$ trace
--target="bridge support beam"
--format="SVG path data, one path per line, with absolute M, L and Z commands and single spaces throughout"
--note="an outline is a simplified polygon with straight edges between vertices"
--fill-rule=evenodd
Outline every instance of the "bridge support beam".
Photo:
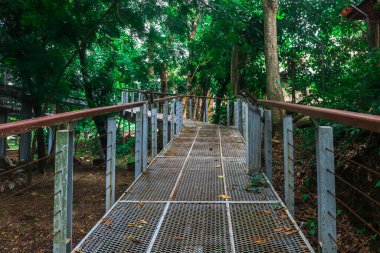
M 337 253 L 336 236 L 336 211 L 335 188 L 335 173 L 333 147 L 333 128 L 326 126 L 320 126 L 317 130 L 317 174 L 318 200 L 318 230 L 319 252 L 328 253 Z
M 147 171 L 148 161 L 148 119 L 147 110 L 147 106 L 146 102 L 143 106 L 143 137 L 142 156 L 142 168 L 143 172 L 145 172 Z
M 294 154 L 293 141 L 293 131 L 292 116 L 288 115 L 283 118 L 283 132 L 284 154 L 284 176 L 285 198 L 285 204 L 292 216 L 294 217 L 295 214 L 294 209 L 294 157 L 293 152 Z
M 106 167 L 106 208 L 105 206 L 106 213 L 111 207 L 115 201 L 115 180 L 116 176 L 115 171 L 116 157 L 116 119 L 112 117 L 113 118 L 108 118 L 107 123 L 107 151 L 106 160 L 107 158 Z
M 272 147 L 272 115 L 271 110 L 265 110 L 264 115 L 264 122 L 265 120 L 264 127 L 264 147 L 265 161 L 266 175 L 270 183 L 272 183 L 272 164 L 273 160 Z
M 253 175 L 259 173 L 260 169 L 260 164 L 261 156 L 260 158 L 261 140 L 261 120 L 260 115 L 257 108 L 249 106 L 247 109 L 247 119 L 245 123 L 246 125 L 247 131 L 246 150 L 247 172 L 249 175 Z
M 153 160 L 157 155 L 157 108 L 152 108 L 151 113 L 151 132 L 152 136 L 151 137 L 151 154 Z
M 168 141 L 168 103 L 169 102 L 165 101 L 163 107 L 163 125 L 162 129 L 163 143 L 163 147 L 165 147 L 167 145 Z
M 143 139 L 142 114 L 142 107 L 140 107 L 140 111 L 136 113 L 135 133 L 135 179 L 141 174 L 142 170 L 142 148 L 143 144 L 142 143 Z

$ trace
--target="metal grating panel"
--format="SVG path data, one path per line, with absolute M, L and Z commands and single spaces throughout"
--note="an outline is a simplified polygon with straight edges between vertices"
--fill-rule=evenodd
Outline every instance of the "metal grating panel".
M 218 129 L 203 129 L 203 128 L 199 131 L 198 136 L 201 137 L 219 137 L 219 133 Z
M 277 200 L 276 196 L 269 185 L 268 183 L 268 187 L 257 187 L 251 192 L 246 191 L 246 187 L 251 184 L 251 178 L 247 175 L 245 165 L 245 159 L 238 159 L 235 158 L 231 159 L 224 159 L 223 164 L 226 176 L 226 182 L 227 192 L 230 197 L 231 195 L 231 201 L 258 201 Z M 261 176 L 260 179 L 265 180 L 265 176 Z
M 224 188 L 223 177 L 217 177 L 223 175 L 221 163 L 220 158 L 190 158 L 187 162 L 184 169 L 183 173 L 179 181 L 178 187 L 175 192 L 173 200 L 194 201 L 209 201 L 222 200 L 218 196 L 225 193 Z
M 194 156 L 213 157 L 220 157 L 220 143 L 219 141 L 215 142 L 197 142 L 198 138 L 197 138 L 194 144 L 192 151 L 191 150 L 190 156 Z
M 195 133 L 191 132 L 181 132 L 176 136 L 179 137 L 191 137 L 195 138 L 196 132 Z
M 162 156 L 172 156 L 170 157 L 177 156 L 187 156 L 190 149 L 192 145 L 192 140 L 191 142 L 189 141 L 176 140 L 176 141 L 171 143 L 168 147 L 164 148 L 162 152 L 159 154 Z
M 199 135 L 196 139 L 196 142 L 218 142 L 219 144 L 220 138 L 218 137 L 199 137 Z
M 152 250 L 152 252 L 159 253 L 189 253 L 214 253 L 231 252 L 230 240 L 229 239 L 226 206 L 225 204 L 171 204 L 165 218 Z
M 236 252 L 261 252 L 265 253 L 280 252 L 292 252 L 296 253 L 305 252 L 310 252 L 307 247 L 300 234 L 296 231 L 294 226 L 289 218 L 283 208 L 278 209 L 276 208 L 281 207 L 277 204 L 230 204 L 231 214 L 234 236 Z
M 142 175 L 140 179 L 134 183 L 134 185 L 123 195 L 122 200 L 136 200 L 165 201 L 169 199 L 172 190 L 176 182 L 178 176 L 185 160 L 185 158 L 171 158 L 167 157 L 163 158 L 158 157 L 152 164 L 148 171 Z
M 136 203 L 118 203 L 112 211 L 102 221 L 94 231 L 90 234 L 81 247 L 81 252 L 100 252 L 108 253 L 111 252 L 145 252 L 148 246 L 164 208 L 165 204 L 159 203 L 145 203 L 141 206 Z M 139 220 L 145 220 L 147 224 L 138 223 Z M 129 221 L 135 224 L 135 226 L 128 226 Z
M 233 136 L 225 134 L 224 135 L 221 131 L 221 137 L 222 143 L 244 143 L 244 139 L 240 136 Z
M 245 156 L 245 144 L 243 143 L 222 143 L 222 153 L 224 157 L 233 157 L 244 158 Z
M 217 125 L 213 125 L 209 124 L 211 125 L 204 125 L 203 124 L 202 129 L 217 129 L 220 127 Z

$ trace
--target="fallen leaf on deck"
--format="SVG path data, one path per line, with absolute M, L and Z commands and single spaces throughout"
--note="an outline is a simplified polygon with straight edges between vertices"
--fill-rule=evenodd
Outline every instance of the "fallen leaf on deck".
M 103 218 L 103 224 L 106 225 L 111 225 L 112 224 L 112 220 L 105 218 Z
M 147 224 L 149 223 L 145 220 L 143 219 L 141 220 L 136 221 L 143 224 Z
M 293 231 L 288 231 L 284 233 L 285 236 L 289 236 L 298 232 L 298 230 L 291 230 Z
M 176 236 L 175 239 L 176 240 L 184 240 L 184 237 L 180 236 Z
M 141 201 L 138 202 L 138 207 L 141 208 L 143 207 L 143 205 Z
M 259 237 L 254 237 L 252 238 L 253 242 L 253 243 L 263 245 L 261 244 L 266 244 L 268 243 L 268 239 L 267 238 Z
M 80 249 L 75 249 L 74 252 L 77 253 L 85 253 L 81 250 L 83 249 L 78 248 Z
M 285 230 L 287 228 L 284 227 L 281 227 L 273 229 L 276 231 L 274 232 L 280 232 Z
M 135 225 L 135 223 L 131 222 L 129 222 L 128 225 L 128 227 L 134 227 Z
M 138 225 L 137 228 L 144 228 L 144 226 L 142 225 Z
M 230 196 L 225 194 L 222 194 L 217 197 L 225 199 L 230 199 L 231 197 Z
M 225 177 L 223 175 L 219 175 L 217 176 L 219 179 L 223 179 Z
M 271 211 L 267 210 L 263 210 L 264 213 L 267 214 L 271 214 Z
M 219 164 L 214 167 L 217 168 L 221 167 L 221 165 Z

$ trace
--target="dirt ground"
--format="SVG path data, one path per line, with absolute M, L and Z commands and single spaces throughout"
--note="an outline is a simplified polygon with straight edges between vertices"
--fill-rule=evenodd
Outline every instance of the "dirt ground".
M 47 180 L 13 197 L 9 200 L 4 200 L 22 188 L 0 194 L 0 252 L 52 252 L 53 225 L 53 189 L 54 191 L 53 178 L 54 174 L 51 170 L 44 175 L 34 175 L 33 179 L 33 183 L 48 177 Z M 96 223 L 101 218 L 105 211 L 105 167 L 96 169 L 88 167 L 86 168 L 74 168 L 74 189 L 73 212 L 73 245 L 75 246 Z M 116 179 L 116 198 L 120 197 L 121 195 L 133 181 L 134 173 L 123 169 L 118 169 Z

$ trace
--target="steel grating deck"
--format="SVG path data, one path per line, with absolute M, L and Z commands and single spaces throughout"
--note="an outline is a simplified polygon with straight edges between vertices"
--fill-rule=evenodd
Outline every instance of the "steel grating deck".
M 242 252 L 314 252 L 288 211 L 264 175 L 259 176 L 268 184 L 247 192 L 247 186 L 252 181 L 245 171 L 245 141 L 236 129 L 211 125 L 198 126 L 193 124 L 184 128 L 150 164 L 147 172 L 141 175 L 129 188 L 112 208 L 95 226 L 79 244 L 73 252 L 145 252 L 166 253 L 187 252 L 191 253 Z

